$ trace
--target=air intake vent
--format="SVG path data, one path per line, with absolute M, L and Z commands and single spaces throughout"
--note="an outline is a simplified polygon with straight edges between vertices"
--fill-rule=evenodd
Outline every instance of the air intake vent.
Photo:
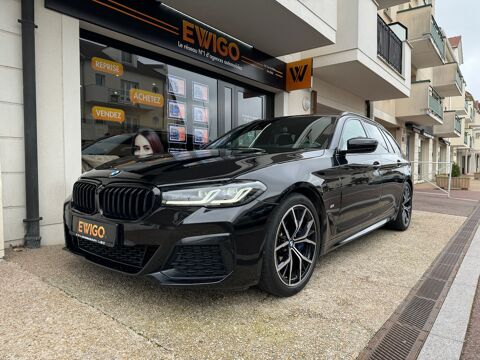
M 136 220 L 144 216 L 151 211 L 155 202 L 155 195 L 152 189 L 143 186 L 125 185 L 112 185 L 104 188 L 99 195 L 99 203 L 104 216 L 108 218 L 126 220 Z
M 72 196 L 73 204 L 72 203 L 73 208 L 81 212 L 89 214 L 94 213 L 96 209 L 95 203 L 95 199 L 96 185 L 92 183 L 81 181 L 79 181 L 74 184 Z
M 227 275 L 220 248 L 218 245 L 177 245 L 164 270 L 174 270 L 174 272 L 170 272 L 168 276 L 175 277 L 214 277 Z

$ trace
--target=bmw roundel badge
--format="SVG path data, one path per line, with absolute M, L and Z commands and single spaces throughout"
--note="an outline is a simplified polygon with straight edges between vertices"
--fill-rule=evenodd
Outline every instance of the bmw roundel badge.
M 121 171 L 119 170 L 114 170 L 110 173 L 110 177 L 114 177 L 118 175 L 118 173 L 119 175 Z

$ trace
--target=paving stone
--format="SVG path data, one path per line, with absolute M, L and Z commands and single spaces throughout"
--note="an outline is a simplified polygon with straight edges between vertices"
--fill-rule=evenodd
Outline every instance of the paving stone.
M 474 296 L 476 290 L 476 286 L 467 286 L 454 283 L 451 287 L 434 324 L 431 330 L 430 334 L 436 335 L 456 341 L 463 342 L 467 328 Z
M 458 341 L 453 340 L 434 335 L 430 335 L 424 345 L 417 359 L 418 360 L 458 360 L 458 357 L 462 349 L 463 343 Z

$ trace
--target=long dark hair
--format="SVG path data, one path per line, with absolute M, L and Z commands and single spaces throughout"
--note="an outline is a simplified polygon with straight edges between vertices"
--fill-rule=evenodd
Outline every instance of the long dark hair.
M 134 137 L 132 143 L 132 154 L 136 153 L 135 152 L 135 141 L 137 137 L 137 136 L 141 135 L 146 138 L 150 145 L 154 154 L 159 154 L 164 153 L 164 148 L 159 136 L 158 135 L 154 130 L 148 129 L 140 129 Z

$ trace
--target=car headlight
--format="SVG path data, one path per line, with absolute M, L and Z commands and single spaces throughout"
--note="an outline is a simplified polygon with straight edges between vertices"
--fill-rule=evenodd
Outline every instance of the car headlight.
M 235 182 L 223 185 L 214 185 L 181 189 L 162 192 L 162 204 L 172 206 L 195 206 L 218 207 L 235 206 L 247 203 L 257 197 L 266 190 L 266 186 L 262 183 L 258 181 L 245 181 L 243 182 Z

